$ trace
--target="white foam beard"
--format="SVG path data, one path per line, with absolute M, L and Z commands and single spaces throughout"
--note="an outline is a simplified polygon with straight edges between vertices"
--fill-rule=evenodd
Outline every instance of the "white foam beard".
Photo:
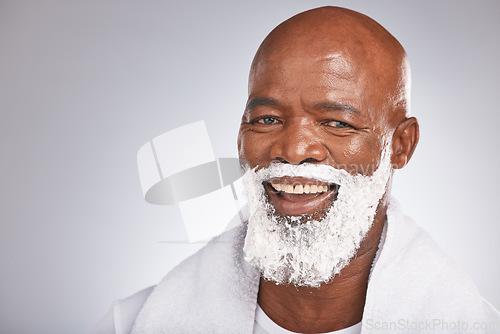
M 322 283 L 330 282 L 350 261 L 356 253 L 362 241 L 372 225 L 378 204 L 386 190 L 387 183 L 391 173 L 390 156 L 390 148 L 388 144 L 382 152 L 377 169 L 370 177 L 360 174 L 352 175 L 342 169 L 337 169 L 330 166 L 309 164 L 295 165 L 275 163 L 265 168 L 248 170 L 243 177 L 250 215 L 248 223 L 248 229 L 244 245 L 245 259 L 259 269 L 264 278 L 280 284 L 292 284 L 296 286 L 306 286 L 317 287 Z M 336 199 L 320 220 L 315 220 L 310 216 L 285 216 L 278 213 L 268 199 L 263 183 L 271 178 L 284 176 L 312 178 L 330 184 L 334 183 L 340 186 Z

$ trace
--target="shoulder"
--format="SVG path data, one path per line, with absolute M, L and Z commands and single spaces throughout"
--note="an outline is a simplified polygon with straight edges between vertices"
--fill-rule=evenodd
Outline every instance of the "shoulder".
M 154 288 L 154 286 L 152 286 L 139 291 L 128 297 L 114 302 L 111 306 L 108 312 L 101 320 L 93 330 L 92 334 L 126 334 L 130 333 L 136 318 L 141 309 Z
M 378 259 L 373 269 L 369 284 L 369 294 L 367 298 L 367 304 L 371 310 L 376 310 L 380 316 L 394 320 L 412 320 L 425 321 L 429 319 L 448 319 L 474 321 L 483 321 L 487 319 L 493 319 L 498 322 L 498 312 L 483 299 L 471 278 L 441 249 L 431 237 L 410 218 L 403 215 L 396 201 L 392 201 L 387 213 L 387 234 Z
M 160 308 L 170 304 L 173 309 L 169 309 L 168 313 L 177 314 L 189 313 L 185 308 L 195 306 L 201 295 L 206 294 L 215 283 L 213 277 L 219 268 L 225 273 L 229 271 L 227 266 L 233 266 L 235 260 L 233 256 L 243 256 L 240 252 L 234 250 L 243 248 L 238 246 L 243 240 L 246 226 L 242 224 L 214 238 L 207 244 L 175 267 L 161 280 L 159 284 L 142 290 L 126 298 L 114 302 L 107 313 L 95 328 L 92 334 L 121 334 L 130 333 L 136 320 L 142 312 L 148 316 L 150 308 Z
M 140 311 L 133 327 L 132 333 L 183 332 L 214 332 L 218 333 L 233 332 L 235 328 L 252 328 L 258 289 L 259 277 L 258 272 L 243 259 L 244 255 L 242 249 L 247 224 L 242 224 L 214 238 L 196 253 L 182 262 L 168 273 L 155 288 Z

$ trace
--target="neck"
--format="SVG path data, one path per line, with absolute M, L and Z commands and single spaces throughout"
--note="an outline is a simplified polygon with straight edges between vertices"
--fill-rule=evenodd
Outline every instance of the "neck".
M 296 287 L 292 285 L 278 285 L 271 281 L 267 281 L 261 278 L 258 299 L 258 303 L 265 313 L 277 324 L 286 329 L 296 332 L 327 332 L 342 329 L 353 325 L 361 321 L 365 303 L 367 287 L 372 264 L 378 247 L 386 216 L 386 205 L 380 205 L 373 223 L 372 227 L 361 244 L 359 249 L 354 257 L 350 262 L 331 282 L 323 284 L 319 288 L 301 287 Z

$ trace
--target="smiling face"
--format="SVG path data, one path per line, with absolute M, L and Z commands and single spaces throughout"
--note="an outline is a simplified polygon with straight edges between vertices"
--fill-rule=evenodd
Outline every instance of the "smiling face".
M 358 13 L 331 7 L 322 8 L 297 15 L 276 28 L 265 40 L 259 49 L 252 65 L 249 81 L 249 98 L 242 119 L 238 141 L 239 154 L 243 164 L 258 171 L 275 164 L 288 166 L 315 165 L 327 166 L 353 176 L 360 175 L 372 176 L 379 166 L 384 152 L 390 152 L 394 147 L 392 140 L 398 126 L 406 117 L 406 104 L 408 92 L 407 77 L 408 69 L 404 50 L 394 38 L 374 21 Z M 319 177 L 310 177 L 303 173 L 296 173 L 292 170 L 284 174 L 269 174 L 268 178 L 258 180 L 271 214 L 283 217 L 308 217 L 305 221 L 319 221 L 327 216 L 347 186 Z M 387 185 L 391 176 L 385 175 L 384 187 L 376 200 L 375 209 L 380 200 L 388 195 Z M 359 247 L 360 240 L 356 240 L 355 247 Z
M 380 39 L 366 23 L 362 25 L 350 16 L 329 17 L 322 23 L 318 23 L 317 14 L 299 18 L 295 17 L 280 26 L 268 36 L 261 46 L 253 62 L 249 82 L 249 97 L 242 120 L 238 142 L 240 157 L 250 167 L 264 167 L 273 162 L 300 164 L 304 162 L 328 165 L 346 170 L 352 174 L 360 173 L 370 175 L 377 166 L 386 138 L 390 138 L 397 124 L 405 117 L 407 92 L 407 65 L 402 48 L 387 39 L 394 39 L 386 32 L 382 43 L 375 43 L 376 39 Z M 280 213 L 287 215 L 296 215 L 315 212 L 328 207 L 331 200 L 335 195 L 335 186 L 301 178 L 286 178 L 278 180 L 271 180 L 266 185 L 271 202 Z M 276 196 L 270 182 L 283 187 L 282 196 Z M 288 193 L 299 193 L 309 189 L 309 195 L 296 196 Z M 328 189 L 312 195 L 310 190 L 322 189 L 323 185 Z M 384 43 L 390 45 L 383 49 L 379 46 Z M 332 27 L 332 18 L 336 24 Z
M 377 166 L 387 130 L 380 122 L 374 107 L 361 88 L 365 84 L 362 74 L 348 58 L 341 55 L 326 54 L 320 57 L 310 58 L 304 55 L 295 55 L 285 54 L 277 59 L 263 59 L 258 61 L 251 74 L 249 99 L 242 121 L 240 132 L 240 158 L 246 161 L 252 168 L 256 166 L 263 167 L 273 162 L 281 162 L 296 165 L 305 162 L 328 165 L 338 168 L 348 169 L 352 173 L 369 173 Z M 335 186 L 319 182 L 311 179 L 288 177 L 269 181 L 266 186 L 271 202 L 279 213 L 286 215 L 297 215 L 316 212 L 327 208 L 335 194 Z M 271 184 L 277 185 L 282 195 L 277 195 Z M 309 194 L 297 194 L 303 192 L 309 188 Z

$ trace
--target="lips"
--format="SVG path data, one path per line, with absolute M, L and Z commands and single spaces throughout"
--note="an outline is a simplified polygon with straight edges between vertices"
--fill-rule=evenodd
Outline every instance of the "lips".
M 279 178 L 273 178 L 263 183 L 271 203 L 278 212 L 283 215 L 291 216 L 312 215 L 317 213 L 324 214 L 336 198 L 338 192 L 339 186 L 335 184 L 329 184 L 317 180 L 300 177 L 283 177 Z

